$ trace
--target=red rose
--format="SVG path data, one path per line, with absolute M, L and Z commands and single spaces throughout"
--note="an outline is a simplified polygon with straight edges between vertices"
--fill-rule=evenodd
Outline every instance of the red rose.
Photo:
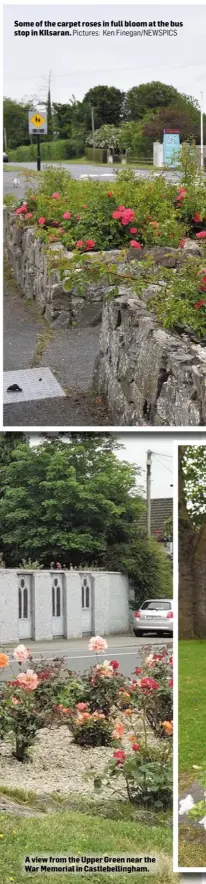
M 169 682 L 169 687 L 173 687 L 173 678 L 171 678 Z
M 201 301 L 195 303 L 194 305 L 194 309 L 197 310 L 203 306 L 205 305 L 205 300 L 201 300 Z
M 45 224 L 46 220 L 46 218 L 42 216 L 40 216 L 40 218 L 38 220 L 39 225 L 42 226 Z
M 112 214 L 112 218 L 116 220 L 120 220 L 122 216 L 122 212 L 119 210 L 115 210 Z
M 96 243 L 95 242 L 95 241 L 91 239 L 87 239 L 89 240 L 86 240 L 87 250 L 92 249 L 94 248 Z
M 113 753 L 113 757 L 116 759 L 116 763 L 119 764 L 120 764 L 124 763 L 126 756 L 125 752 L 124 751 L 119 749 L 120 750 L 117 750 Z
M 154 690 L 159 689 L 160 686 L 158 682 L 153 679 L 149 677 L 146 677 L 141 679 L 141 688 L 143 691 L 144 692 L 149 693 Z
M 133 227 L 131 227 L 129 232 L 132 234 L 138 233 L 137 232 L 137 228 Z
M 140 243 L 135 240 L 133 240 L 130 242 L 130 246 L 137 249 L 141 249 L 141 247 Z
M 184 248 L 184 246 L 187 240 L 185 239 L 187 238 L 183 238 L 180 242 L 180 247 L 183 248 Z
M 52 195 L 53 200 L 54 199 L 58 199 L 60 195 L 58 192 L 54 192 Z
M 107 197 L 112 197 L 113 195 L 113 194 L 110 190 L 107 195 L 109 196 Z
M 200 232 L 196 234 L 196 238 L 202 239 L 200 238 L 206 238 L 206 231 L 200 231 Z
M 119 667 L 119 662 L 115 660 L 111 660 L 113 661 L 110 661 L 110 664 L 113 668 L 113 670 L 117 670 Z
M 22 207 L 17 208 L 15 212 L 15 214 L 22 214 L 27 213 L 27 206 L 25 203 L 20 206 Z
M 192 216 L 192 220 L 196 223 L 199 223 L 201 220 L 200 215 L 197 213 L 196 213 Z
M 84 242 L 81 240 L 80 240 L 76 242 L 76 248 L 82 248 L 84 246 Z
M 137 675 L 141 673 L 142 672 L 142 668 L 140 667 L 136 667 L 134 671 L 135 674 Z
M 135 752 L 140 750 L 140 744 L 136 743 L 133 743 L 132 748 L 134 752 L 135 750 Z
M 63 215 L 63 219 L 65 220 L 69 220 L 71 217 L 71 213 L 69 212 L 65 212 Z
M 28 220 L 33 217 L 33 215 L 30 211 L 29 213 L 25 214 L 25 220 Z

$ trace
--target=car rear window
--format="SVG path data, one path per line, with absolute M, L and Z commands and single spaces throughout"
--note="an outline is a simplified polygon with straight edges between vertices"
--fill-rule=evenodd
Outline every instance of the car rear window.
M 158 601 L 153 600 L 155 601 L 146 601 L 142 604 L 141 609 L 142 610 L 146 609 L 151 610 L 170 610 L 171 608 L 171 602 L 162 600 L 156 600 Z

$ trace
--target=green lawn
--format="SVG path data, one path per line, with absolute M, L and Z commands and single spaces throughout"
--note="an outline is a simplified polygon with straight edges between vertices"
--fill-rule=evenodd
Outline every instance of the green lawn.
M 141 855 L 150 854 L 154 857 L 161 853 L 161 869 L 158 873 L 158 884 L 175 884 L 179 877 L 173 874 L 171 869 L 172 865 L 171 857 L 172 849 L 172 830 L 169 822 L 149 825 L 136 820 L 106 819 L 96 813 L 91 815 L 77 811 L 64 812 L 58 813 L 49 813 L 40 818 L 35 817 L 27 818 L 10 814 L 0 814 L 0 878 L 1 884 L 22 884 L 23 879 L 30 881 L 35 878 L 36 884 L 42 884 L 43 876 L 37 873 L 33 874 L 28 873 L 24 876 L 22 869 L 25 855 L 37 855 L 42 856 L 46 854 L 65 856 L 71 855 L 104 856 L 106 852 L 107 856 Z M 90 873 L 89 880 L 94 884 L 108 884 L 111 878 L 117 880 L 117 874 L 111 873 L 106 874 Z M 72 883 L 75 879 L 72 873 L 52 874 L 47 873 L 46 880 L 50 884 L 58 879 L 61 884 L 66 880 Z M 118 884 L 126 884 L 129 875 L 118 873 Z M 150 875 L 150 883 L 157 884 L 157 875 Z M 88 875 L 81 875 L 81 881 L 88 881 Z M 141 880 L 146 881 L 147 874 L 141 873 Z
M 182 774 L 191 772 L 193 765 L 201 765 L 205 763 L 206 706 L 204 700 L 205 695 L 206 673 L 206 646 L 204 640 L 183 640 L 179 642 L 179 755 L 179 772 Z M 195 779 L 195 770 L 193 773 L 193 779 Z
M 205 644 L 204 640 L 181 640 L 179 644 L 179 754 L 179 795 L 183 793 L 185 789 L 189 790 L 194 780 L 198 780 L 198 770 L 193 769 L 193 765 L 204 766 L 206 761 L 205 751 L 206 709 L 204 700 L 206 677 L 206 663 Z M 205 834 L 202 825 L 198 829 L 179 823 L 179 842 L 178 861 L 180 867 L 195 868 L 205 867 L 206 861 Z

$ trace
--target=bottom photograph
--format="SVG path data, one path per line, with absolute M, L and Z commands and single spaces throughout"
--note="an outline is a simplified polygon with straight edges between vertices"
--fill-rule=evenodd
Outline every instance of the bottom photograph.
M 178 688 L 179 723 L 178 736 L 179 754 L 178 849 L 178 865 L 181 869 L 198 870 L 205 872 L 202 879 L 206 882 L 206 724 L 205 701 L 206 667 L 205 643 L 206 637 L 206 445 L 192 444 L 179 446 L 179 619 L 179 630 L 178 655 L 179 659 Z M 202 880 L 201 874 L 197 880 Z
M 0 432 L 0 543 L 0 879 L 3 884 L 20 884 L 25 878 L 40 883 L 45 873 L 47 882 L 71 880 L 78 873 L 93 882 L 105 884 L 115 877 L 124 884 L 130 874 L 162 884 L 183 881 L 182 876 L 173 873 L 172 852 L 172 826 L 173 636 L 172 568 L 173 550 L 173 443 L 160 434 L 58 433 L 36 434 Z M 195 661 L 187 657 L 194 691 L 194 667 L 203 679 L 197 645 Z M 202 762 L 203 730 L 199 718 L 200 744 L 190 761 Z M 193 704 L 192 729 L 198 710 L 198 692 Z M 188 764 L 189 740 L 183 742 Z

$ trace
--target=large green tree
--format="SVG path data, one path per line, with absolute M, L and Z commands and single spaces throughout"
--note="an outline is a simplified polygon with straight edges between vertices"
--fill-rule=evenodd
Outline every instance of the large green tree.
M 119 125 L 122 118 L 122 109 L 124 98 L 124 92 L 113 86 L 96 86 L 88 91 L 85 95 L 83 100 L 82 105 L 86 127 L 89 132 L 92 128 L 91 119 L 91 106 L 94 110 L 94 117 L 95 129 L 98 129 L 105 124 L 110 124 Z
M 30 139 L 28 129 L 28 112 L 31 106 L 27 103 L 21 103 L 5 97 L 3 104 L 3 125 L 6 130 L 7 146 L 8 149 L 15 148 L 21 145 L 26 145 L 30 143 Z
M 202 445 L 179 447 L 179 588 L 179 637 L 191 637 L 195 635 L 206 638 L 206 586 L 205 582 L 206 564 L 206 446 Z
M 130 89 L 126 94 L 123 107 L 123 111 L 124 119 L 132 120 L 134 121 L 143 119 L 146 112 L 151 109 L 166 107 L 172 104 L 178 96 L 177 90 L 173 87 L 157 81 L 150 82 L 152 83 L 141 84 Z
M 107 550 L 115 544 L 125 543 L 135 536 L 140 513 L 144 505 L 140 497 L 135 490 L 136 471 L 134 467 L 120 461 L 115 454 L 115 441 L 108 437 L 86 434 L 82 435 L 71 434 L 69 445 L 58 439 L 48 440 L 36 448 L 22 444 L 15 450 L 13 459 L 7 466 L 0 469 L 2 496 L 0 503 L 0 526 L 4 557 L 9 565 L 17 565 L 23 559 L 33 558 L 48 566 L 51 560 L 63 559 L 66 564 L 81 565 L 85 560 L 88 564 L 95 563 L 101 565 Z

